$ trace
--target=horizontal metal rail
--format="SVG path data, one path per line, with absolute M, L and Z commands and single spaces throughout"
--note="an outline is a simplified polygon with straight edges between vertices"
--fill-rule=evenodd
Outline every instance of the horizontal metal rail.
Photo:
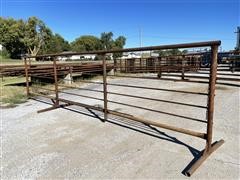
M 118 104 L 122 105 L 135 108 L 146 110 L 158 113 L 165 114 L 172 116 L 173 116 L 177 117 L 191 120 L 201 122 L 206 123 L 207 121 L 195 118 L 193 118 L 181 115 L 171 113 L 157 110 L 152 109 L 143 107 L 142 106 L 138 106 L 124 103 L 119 102 L 110 100 L 107 101 L 110 103 Z M 67 94 L 81 97 L 88 98 L 102 101 L 105 99 L 99 98 L 98 98 L 90 96 L 77 94 L 75 93 L 67 92 L 59 90 L 57 91 L 65 94 Z M 55 92 L 54 91 L 56 90 L 53 90 L 45 88 L 39 87 L 39 89 L 47 90 Z M 110 94 L 112 94 L 111 92 Z
M 62 91 L 63 90 L 58 90 L 58 92 L 60 92 L 64 94 L 67 94 L 81 97 L 88 98 L 92 99 L 99 100 L 103 101 L 104 100 L 100 98 L 96 98 L 91 96 L 82 95 L 74 93 Z M 41 90 L 46 90 L 50 91 L 55 92 L 55 90 L 45 88 L 39 87 L 35 87 L 33 88 L 43 89 Z
M 162 102 L 174 104 L 188 106 L 193 107 L 206 109 L 207 107 L 208 106 L 204 106 L 192 104 L 184 103 L 173 101 L 166 100 L 160 99 L 158 99 L 146 97 L 133 95 L 120 93 L 112 92 L 111 91 L 107 93 L 110 94 L 116 95 L 129 97 L 143 99 L 149 100 Z
M 183 103 L 175 101 L 172 101 L 160 99 L 156 99 L 147 97 L 132 95 L 128 94 L 118 93 L 110 91 L 106 92 L 109 94 L 123 96 L 135 98 L 144 99 L 149 100 L 162 102 L 175 104 L 180 105 L 188 106 L 193 107 L 206 109 L 208 107 L 206 106 L 197 105 L 193 104 Z M 98 92 L 102 93 L 104 92 L 100 90 L 96 90 L 87 88 L 81 88 L 72 86 L 62 85 L 59 84 L 59 86 L 62 86 L 68 88 L 72 88 L 82 90 L 84 90 Z
M 196 74 L 201 74 L 208 75 L 211 73 L 205 72 L 201 72 L 201 68 L 199 71 L 192 71 L 194 72 L 188 71 L 184 73 L 187 74 L 191 74 L 189 73 Z M 217 75 L 226 76 L 240 76 L 240 74 L 226 73 L 217 73 Z M 165 73 L 164 71 L 163 74 Z
M 175 114 L 163 111 L 156 110 L 148 108 L 147 108 L 140 106 L 133 105 L 119 102 L 108 100 L 109 103 L 112 103 L 121 105 L 131 107 L 140 109 L 153 112 L 162 114 L 166 114 L 167 115 L 176 117 L 186 119 L 195 121 L 205 123 L 207 123 L 207 121 L 205 120 L 194 118 L 186 116 Z
M 111 83 L 107 83 L 107 85 L 114 86 L 128 87 L 131 88 L 146 89 L 153 90 L 166 91 L 171 92 L 182 93 L 189 94 L 204 95 L 208 95 L 207 93 L 191 92 L 187 91 L 175 90 L 168 89 L 158 88 L 154 88 L 143 86 L 137 86 L 131 85 L 121 84 Z M 86 83 L 99 84 L 104 84 L 101 82 L 92 81 L 86 80 L 79 80 L 77 81 Z M 177 80 L 172 79 L 175 81 Z M 202 82 L 205 83 L 207 82 Z
M 217 80 L 233 81 L 235 81 L 240 82 L 240 78 L 232 78 L 226 77 L 228 78 L 224 77 L 217 77 Z M 184 75 L 185 78 L 189 78 L 204 79 L 209 79 L 209 77 L 203 76 L 189 75 Z M 163 73 L 160 75 L 164 76 L 175 77 L 182 77 L 182 75 L 176 74 L 169 74 Z
M 103 93 L 103 91 L 102 90 L 98 90 L 86 88 L 78 87 L 66 85 L 58 84 L 58 86 L 60 86 L 68 88 L 72 88 L 82 90 L 90 91 Z
M 152 46 L 137 48 L 129 48 L 123 49 L 107 50 L 91 51 L 81 52 L 71 53 L 51 54 L 32 56 L 26 56 L 27 58 L 46 57 L 66 56 L 75 55 L 94 54 L 99 54 L 116 53 L 125 52 L 144 51 L 158 50 L 167 49 L 186 48 L 200 47 L 219 46 L 221 43 L 221 41 L 208 41 L 204 42 L 188 43 L 180 44 L 168 45 Z
M 164 91 L 173 92 L 187 94 L 203 95 L 209 95 L 206 93 L 192 92 L 177 90 L 164 89 L 160 88 L 154 88 L 142 86 L 127 85 L 123 84 L 109 83 L 107 83 L 108 85 L 115 86 L 128 87 L 133 88 L 144 89 L 155 90 Z
M 140 122 L 158 127 L 174 131 L 181 133 L 186 134 L 193 136 L 198 137 L 202 139 L 206 139 L 206 135 L 205 133 L 197 132 L 190 130 L 176 127 L 153 121 L 141 118 L 126 114 L 111 110 L 107 110 L 109 114 L 115 115 L 121 117 L 126 118 Z M 60 98 L 58 98 L 59 101 L 74 105 L 75 105 L 91 109 L 99 111 L 104 112 L 104 108 L 88 105 L 86 104 L 73 101 Z M 32 95 L 41 96 L 50 99 L 56 100 L 56 97 L 46 95 L 35 93 L 31 93 Z

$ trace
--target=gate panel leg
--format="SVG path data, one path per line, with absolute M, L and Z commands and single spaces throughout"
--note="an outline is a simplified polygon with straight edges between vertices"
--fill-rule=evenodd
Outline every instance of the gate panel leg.
M 224 140 L 219 140 L 221 141 L 217 141 L 213 143 L 210 147 L 206 146 L 206 147 L 202 152 L 200 156 L 188 170 L 184 172 L 185 175 L 190 177 L 200 166 L 210 155 L 224 143 Z

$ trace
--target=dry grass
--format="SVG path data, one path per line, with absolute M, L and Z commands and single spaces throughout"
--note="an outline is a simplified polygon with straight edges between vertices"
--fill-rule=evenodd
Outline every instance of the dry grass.
M 24 83 L 25 83 L 25 77 L 5 77 L 1 79 L 0 80 L 0 87 L 1 85 L 0 94 L 0 107 L 14 107 L 19 104 L 27 101 L 26 90 Z M 54 84 L 47 84 L 39 82 L 34 84 L 30 87 L 30 91 L 39 94 L 43 94 L 47 95 L 54 94 L 54 90 L 55 88 Z M 81 81 L 81 80 L 94 81 L 102 81 L 102 76 L 86 76 L 79 79 L 77 79 L 70 85 L 65 84 L 63 81 L 59 81 L 59 84 L 61 84 L 65 86 L 60 86 L 58 87 L 60 91 L 65 89 L 69 89 L 71 87 L 80 87 L 86 84 Z M 111 79 L 114 77 L 110 77 Z
M 25 102 L 27 99 L 25 89 L 25 88 L 26 87 L 18 85 L 21 83 L 24 83 L 25 79 L 24 77 L 4 77 L 4 78 L 0 80 L 0 87 L 1 85 L 0 94 L 0 100 L 1 106 L 8 107 L 13 107 L 17 105 L 18 104 Z

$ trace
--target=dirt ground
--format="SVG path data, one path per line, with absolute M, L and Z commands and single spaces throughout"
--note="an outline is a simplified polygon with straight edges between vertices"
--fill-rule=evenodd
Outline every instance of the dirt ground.
M 1 109 L 2 131 L 2 179 L 17 179 L 36 178 L 40 179 L 51 178 L 79 178 L 120 179 L 124 178 L 131 179 L 144 179 L 148 178 L 157 179 L 188 179 L 181 173 L 185 168 L 204 147 L 205 141 L 198 138 L 159 128 L 153 128 L 140 123 L 112 116 L 105 123 L 101 121 L 102 113 L 74 106 L 70 106 L 65 109 L 58 109 L 38 114 L 37 111 L 48 107 L 50 102 L 43 98 L 37 100 L 31 100 L 14 108 L 8 109 Z M 214 132 L 213 141 L 224 139 L 225 143 L 210 156 L 205 162 L 193 175 L 190 179 L 240 179 L 240 143 L 240 133 L 239 124 L 240 118 L 239 105 L 240 89 L 235 87 L 223 86 L 218 85 L 215 98 Z M 108 95 L 110 100 L 153 109 L 154 111 L 143 110 L 112 103 L 110 103 L 108 108 L 152 120 L 202 132 L 206 132 L 206 123 L 200 121 L 205 120 L 206 114 L 205 109 L 184 106 L 173 104 L 112 95 Z M 144 90 L 112 86 L 108 86 L 108 91 L 116 92 L 195 104 L 206 106 L 206 96 L 149 90 Z M 131 79 L 110 79 L 110 83 L 133 84 L 143 86 L 174 89 L 199 92 L 207 92 L 207 86 L 202 84 L 178 82 Z M 103 105 L 102 101 L 88 99 L 65 94 L 59 96 L 83 103 L 99 106 Z M 68 90 L 68 92 L 93 96 L 99 98 L 103 96 L 99 93 L 89 92 L 81 90 Z M 102 89 L 101 85 L 86 84 L 86 88 L 97 89 Z M 169 115 L 162 112 L 172 113 L 176 116 Z M 185 118 L 175 115 L 187 116 Z

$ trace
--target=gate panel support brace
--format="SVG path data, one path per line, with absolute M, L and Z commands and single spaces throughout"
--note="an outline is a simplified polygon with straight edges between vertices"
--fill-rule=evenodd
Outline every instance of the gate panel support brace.
M 52 110 L 59 108 L 63 108 L 71 105 L 73 104 L 68 103 L 67 104 L 55 105 L 55 104 L 51 107 L 47 108 L 37 111 L 37 113 L 41 113 Z
M 196 159 L 195 157 L 189 165 L 191 167 L 187 167 L 183 172 L 186 176 L 190 177 L 201 165 L 208 157 L 224 143 L 224 140 L 219 140 L 221 141 L 217 141 L 213 143 L 210 147 L 206 147 L 201 153 L 197 160 Z

